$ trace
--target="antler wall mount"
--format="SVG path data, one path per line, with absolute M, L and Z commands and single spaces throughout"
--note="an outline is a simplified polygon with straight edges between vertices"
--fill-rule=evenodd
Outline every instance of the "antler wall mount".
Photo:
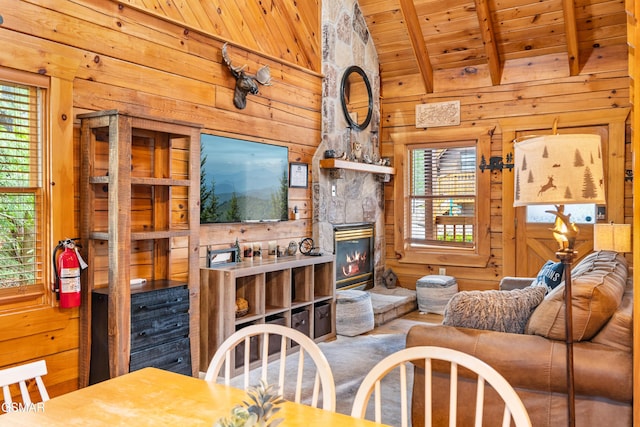
M 222 58 L 236 80 L 236 84 L 234 92 L 234 97 L 233 102 L 237 109 L 244 109 L 246 106 L 246 100 L 247 94 L 258 94 L 259 90 L 259 87 L 257 83 L 267 86 L 271 85 L 271 79 L 270 70 L 268 65 L 262 66 L 254 76 L 245 72 L 246 64 L 242 66 L 233 66 L 227 52 L 227 47 L 228 43 L 225 43 L 222 48 Z

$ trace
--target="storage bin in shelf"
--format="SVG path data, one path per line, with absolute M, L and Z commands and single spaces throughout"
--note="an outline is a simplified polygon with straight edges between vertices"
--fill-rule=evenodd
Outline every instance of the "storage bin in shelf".
M 250 364 L 251 364 L 259 359 L 259 352 L 261 347 L 260 342 L 260 338 L 259 334 L 254 336 L 250 337 L 249 350 L 249 360 Z M 245 343 L 241 342 L 233 349 L 234 355 L 235 364 L 235 368 L 239 368 L 244 366 L 245 350 Z M 244 327 L 252 325 L 258 322 L 252 322 L 252 323 L 236 327 L 236 331 Z
M 291 327 L 296 330 L 310 337 L 311 330 L 310 327 L 310 307 L 304 307 L 291 311 Z
M 280 352 L 281 346 L 281 336 L 269 336 L 268 354 L 270 355 L 275 354 Z M 278 315 L 265 318 L 265 323 L 268 324 L 287 326 L 288 320 L 287 316 L 283 314 L 284 315 Z
M 332 306 L 330 302 L 327 301 L 314 304 L 314 338 L 317 339 L 322 337 L 331 333 L 332 319 Z

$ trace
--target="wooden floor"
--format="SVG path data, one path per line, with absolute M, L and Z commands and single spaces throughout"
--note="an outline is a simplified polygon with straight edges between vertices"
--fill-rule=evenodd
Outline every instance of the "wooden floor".
M 398 318 L 394 319 L 376 328 L 367 334 L 384 334 L 403 333 L 407 333 L 410 328 L 416 324 L 425 323 L 440 324 L 442 321 L 442 315 L 432 313 L 422 314 L 417 310 L 416 310 Z

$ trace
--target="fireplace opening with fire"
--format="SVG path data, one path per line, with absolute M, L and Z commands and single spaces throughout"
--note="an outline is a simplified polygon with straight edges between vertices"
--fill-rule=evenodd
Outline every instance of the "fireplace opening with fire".
M 335 226 L 334 230 L 334 238 L 336 261 L 336 289 L 342 289 L 361 287 L 367 288 L 373 286 L 373 270 L 374 272 L 373 260 L 374 240 L 372 224 L 358 224 L 352 225 Z

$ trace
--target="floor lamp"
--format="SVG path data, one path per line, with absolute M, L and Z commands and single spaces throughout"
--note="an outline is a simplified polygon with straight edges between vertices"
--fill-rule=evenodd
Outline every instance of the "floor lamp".
M 564 206 L 568 204 L 605 204 L 601 140 L 598 135 L 578 134 L 555 135 L 525 138 L 514 144 L 514 162 L 515 168 L 514 181 L 514 206 L 543 205 L 555 205 L 555 210 L 545 211 L 556 216 L 552 233 L 559 246 L 555 256 L 564 264 L 565 302 L 565 312 L 568 425 L 575 426 L 575 402 L 573 356 L 573 331 L 571 283 L 571 268 L 576 255 L 575 244 L 579 229 L 564 211 Z

